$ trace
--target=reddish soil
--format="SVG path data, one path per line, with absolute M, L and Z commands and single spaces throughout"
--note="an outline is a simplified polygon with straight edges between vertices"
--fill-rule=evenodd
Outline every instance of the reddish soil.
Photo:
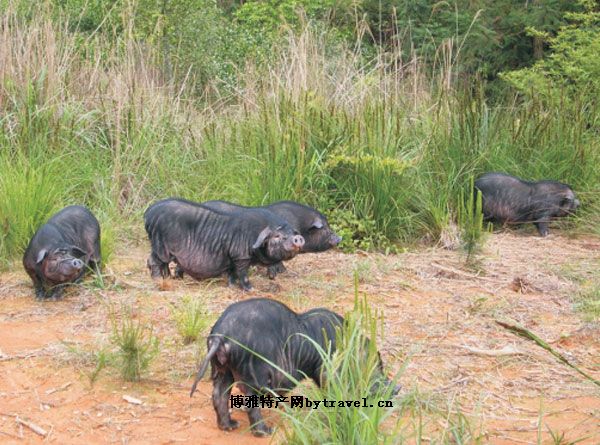
M 197 362 L 205 352 L 204 343 L 183 346 L 171 313 L 185 295 L 202 297 L 216 317 L 231 302 L 261 295 L 283 301 L 298 311 L 321 305 L 341 312 L 351 309 L 354 297 L 353 274 L 357 270 L 360 292 L 367 293 L 370 304 L 384 315 L 385 330 L 379 346 L 390 375 L 407 366 L 398 377 L 405 393 L 418 387 L 421 398 L 445 412 L 463 412 L 474 435 L 484 443 L 504 444 L 537 443 L 540 421 L 542 443 L 553 443 L 549 431 L 564 436 L 565 442 L 584 438 L 579 444 L 600 444 L 600 389 L 532 342 L 519 337 L 497 324 L 496 320 L 512 319 L 534 332 L 587 373 L 600 380 L 600 324 L 574 309 L 579 289 L 600 286 L 600 240 L 596 238 L 567 238 L 555 233 L 545 238 L 515 232 L 490 235 L 476 268 L 466 267 L 461 253 L 437 248 L 421 249 L 398 255 L 344 254 L 337 252 L 301 256 L 288 263 L 288 272 L 270 282 L 259 269 L 250 277 L 256 289 L 248 294 L 225 286 L 225 279 L 197 282 L 187 279 L 166 284 L 164 292 L 150 280 L 145 267 L 147 245 L 128 247 L 114 254 L 107 268 L 109 287 L 100 290 L 87 283 L 71 288 L 59 302 L 35 302 L 30 281 L 17 262 L 13 271 L 0 274 L 0 443 L 124 443 L 267 444 L 270 440 L 254 438 L 247 430 L 247 416 L 238 410 L 232 415 L 242 423 L 242 429 L 227 434 L 217 429 L 210 399 L 211 384 L 205 379 L 192 399 L 188 395 Z M 110 307 L 132 306 L 135 317 L 151 322 L 161 342 L 160 352 L 145 379 L 138 383 L 125 383 L 112 366 L 101 371 L 93 386 L 89 377 L 95 368 L 88 355 L 110 344 Z M 443 416 L 433 421 L 434 429 L 445 428 Z M 125 395 L 141 400 L 140 406 L 124 400 Z M 44 428 L 46 436 L 36 434 L 29 426 Z M 412 422 L 408 413 L 401 421 Z

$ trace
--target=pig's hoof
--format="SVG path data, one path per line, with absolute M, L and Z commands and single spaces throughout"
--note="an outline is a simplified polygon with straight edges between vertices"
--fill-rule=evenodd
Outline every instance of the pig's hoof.
M 265 437 L 270 435 L 273 433 L 273 429 L 269 427 L 268 427 L 263 423 L 262 423 L 252 428 L 252 434 L 257 437 Z
M 229 422 L 219 425 L 220 429 L 224 430 L 225 431 L 231 431 L 238 428 L 239 426 L 239 422 L 235 420 L 230 420 Z

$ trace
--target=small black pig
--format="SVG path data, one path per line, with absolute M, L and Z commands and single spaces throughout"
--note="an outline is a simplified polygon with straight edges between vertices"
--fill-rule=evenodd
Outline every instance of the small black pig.
M 222 212 L 191 201 L 171 198 L 157 202 L 149 207 L 144 214 L 146 230 L 151 243 L 152 251 L 148 264 L 152 278 L 165 277 L 169 275 L 168 263 L 173 260 L 178 266 L 178 275 L 185 273 L 198 280 L 211 277 L 215 277 L 227 272 L 230 285 L 238 280 L 241 288 L 248 291 L 252 288 L 247 276 L 248 267 L 252 264 L 270 265 L 294 257 L 300 250 L 304 243 L 303 237 L 295 232 L 285 221 L 270 212 L 259 210 L 251 212 Z
M 198 383 L 205 373 L 210 362 L 212 370 L 211 377 L 213 384 L 212 399 L 219 429 L 232 430 L 239 426 L 238 422 L 231 419 L 228 407 L 232 387 L 235 381 L 245 395 L 260 395 L 273 391 L 277 393 L 286 392 L 294 388 L 295 383 L 289 376 L 298 382 L 305 377 L 313 379 L 318 386 L 322 382 L 322 357 L 310 339 L 327 351 L 329 341 L 332 353 L 336 347 L 336 327 L 341 327 L 345 321 L 340 315 L 323 308 L 313 309 L 307 312 L 298 314 L 280 302 L 264 298 L 257 298 L 234 303 L 225 310 L 213 327 L 207 341 L 208 354 L 202 362 L 191 390 L 190 397 L 194 393 Z M 272 429 L 266 426 L 262 418 L 260 408 L 250 408 L 248 415 L 254 436 L 263 436 L 271 433 Z M 391 388 L 391 382 L 384 377 L 382 364 L 379 358 L 380 383 Z M 279 369 L 267 363 L 265 359 L 276 365 Z M 397 394 L 399 387 L 395 387 L 392 393 Z
M 478 178 L 475 182 L 475 188 L 481 192 L 482 198 L 482 208 L 485 220 L 503 224 L 520 223 L 534 223 L 540 235 L 545 236 L 549 234 L 548 224 L 555 218 L 567 216 L 574 213 L 580 204 L 573 191 L 568 185 L 557 181 L 547 180 L 535 182 L 526 181 L 503 173 L 486 173 Z
M 341 242 L 341 238 L 331 230 L 326 217 L 315 209 L 311 207 L 292 201 L 281 201 L 269 205 L 257 208 L 265 209 L 277 215 L 285 220 L 297 231 L 302 235 L 305 241 L 300 253 L 313 252 L 322 252 L 336 246 Z M 224 201 L 208 201 L 202 204 L 214 209 L 224 211 L 237 211 L 241 209 L 257 209 L 254 207 L 249 207 L 241 206 Z M 285 271 L 284 263 L 279 262 L 268 267 L 269 277 L 273 280 L 278 273 Z
M 101 260 L 100 245 L 100 226 L 94 215 L 86 208 L 82 206 L 68 206 L 51 217 L 48 222 L 39 228 L 30 241 L 23 258 L 23 265 L 33 282 L 36 298 L 40 299 L 49 298 L 59 299 L 65 284 L 76 282 L 84 275 L 88 266 L 98 274 Z

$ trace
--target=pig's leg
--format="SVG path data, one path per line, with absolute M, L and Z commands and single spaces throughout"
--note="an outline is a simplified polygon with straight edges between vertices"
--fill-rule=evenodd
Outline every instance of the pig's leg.
M 540 235 L 543 237 L 547 236 L 549 233 L 548 223 L 546 222 L 536 222 L 538 223 L 534 223 Z
M 37 274 L 33 275 L 32 273 L 31 277 L 33 282 L 35 292 L 35 296 L 37 300 L 42 300 L 46 298 L 46 292 L 43 285 L 43 282 Z
M 236 274 L 235 266 L 233 266 L 229 269 L 228 274 L 228 286 L 233 286 L 237 283 L 238 279 L 237 272 Z
M 252 290 L 252 285 L 251 285 L 247 275 L 250 262 L 249 260 L 236 260 L 235 263 L 235 273 L 239 280 L 239 285 L 243 290 L 248 291 Z
M 213 389 L 212 398 L 213 404 L 217 417 L 217 422 L 220 429 L 228 431 L 235 429 L 239 426 L 239 422 L 232 420 L 229 411 L 229 402 L 234 379 L 230 370 L 226 368 L 225 372 L 213 372 Z
M 260 407 L 253 407 L 249 409 L 248 414 L 249 421 L 252 430 L 252 434 L 259 437 L 263 437 L 272 434 L 273 429 L 266 425 L 262 416 Z M 246 395 L 249 396 L 256 395 L 259 397 L 258 393 L 252 390 L 249 390 Z
M 184 272 L 180 265 L 177 262 L 176 264 L 175 270 L 175 274 L 174 278 L 179 279 L 183 279 L 184 275 Z
M 46 298 L 49 299 L 54 300 L 58 300 L 62 298 L 63 291 L 65 286 L 61 284 L 60 285 L 52 286 L 46 294 Z
M 169 276 L 169 272 L 168 263 L 162 262 L 157 256 L 153 251 L 147 261 L 147 265 L 150 271 L 152 278 L 166 278 Z
M 278 273 L 282 273 L 286 271 L 286 269 L 282 262 L 279 262 L 268 266 L 267 271 L 268 269 L 268 277 L 273 280 L 276 276 Z
M 47 298 L 47 294 L 46 291 L 41 283 L 39 283 L 39 284 L 35 286 L 35 295 L 37 300 L 43 300 Z
M 90 260 L 90 268 L 94 271 L 95 275 L 99 278 L 101 277 L 100 262 L 99 260 Z

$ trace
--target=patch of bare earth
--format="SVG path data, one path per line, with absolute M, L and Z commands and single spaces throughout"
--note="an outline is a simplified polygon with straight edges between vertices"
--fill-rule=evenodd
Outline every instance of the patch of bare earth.
M 351 309 L 354 299 L 353 272 L 359 275 L 359 289 L 384 316 L 385 336 L 380 348 L 390 374 L 407 364 L 399 379 L 405 392 L 417 387 L 422 395 L 437 405 L 464 413 L 484 443 L 504 444 L 537 443 L 540 421 L 543 443 L 550 443 L 550 430 L 570 440 L 585 438 L 581 443 L 600 444 L 600 389 L 533 343 L 518 337 L 497 324 L 495 319 L 513 319 L 538 335 L 586 372 L 600 380 L 600 324 L 586 321 L 573 308 L 573 297 L 580 286 L 574 276 L 597 273 L 600 262 L 600 240 L 593 238 L 571 239 L 555 234 L 547 238 L 506 233 L 490 235 L 476 268 L 466 267 L 461 253 L 439 249 L 425 249 L 393 256 L 366 254 L 347 255 L 337 252 L 300 256 L 287 264 L 288 272 L 271 281 L 259 269 L 250 277 L 256 289 L 248 294 L 225 286 L 225 279 L 197 282 L 187 279 L 166 284 L 163 291 L 150 279 L 144 264 L 149 250 L 145 244 L 117 251 L 108 267 L 110 285 L 103 290 L 87 285 L 72 287 L 61 302 L 35 302 L 30 281 L 17 263 L 14 271 L 0 274 L 0 443 L 194 443 L 198 444 L 269 443 L 249 435 L 246 414 L 237 411 L 232 415 L 242 423 L 241 429 L 227 434 L 217 429 L 210 399 L 211 385 L 206 380 L 192 399 L 188 395 L 197 361 L 205 351 L 205 344 L 183 346 L 176 331 L 172 311 L 185 295 L 202 296 L 216 317 L 231 302 L 262 295 L 282 301 L 299 311 L 321 305 L 341 312 Z M 151 322 L 161 341 L 161 351 L 145 380 L 138 384 L 125 383 L 114 369 L 103 370 L 92 386 L 93 364 L 84 358 L 110 341 L 109 309 L 124 305 L 133 307 L 136 317 Z

